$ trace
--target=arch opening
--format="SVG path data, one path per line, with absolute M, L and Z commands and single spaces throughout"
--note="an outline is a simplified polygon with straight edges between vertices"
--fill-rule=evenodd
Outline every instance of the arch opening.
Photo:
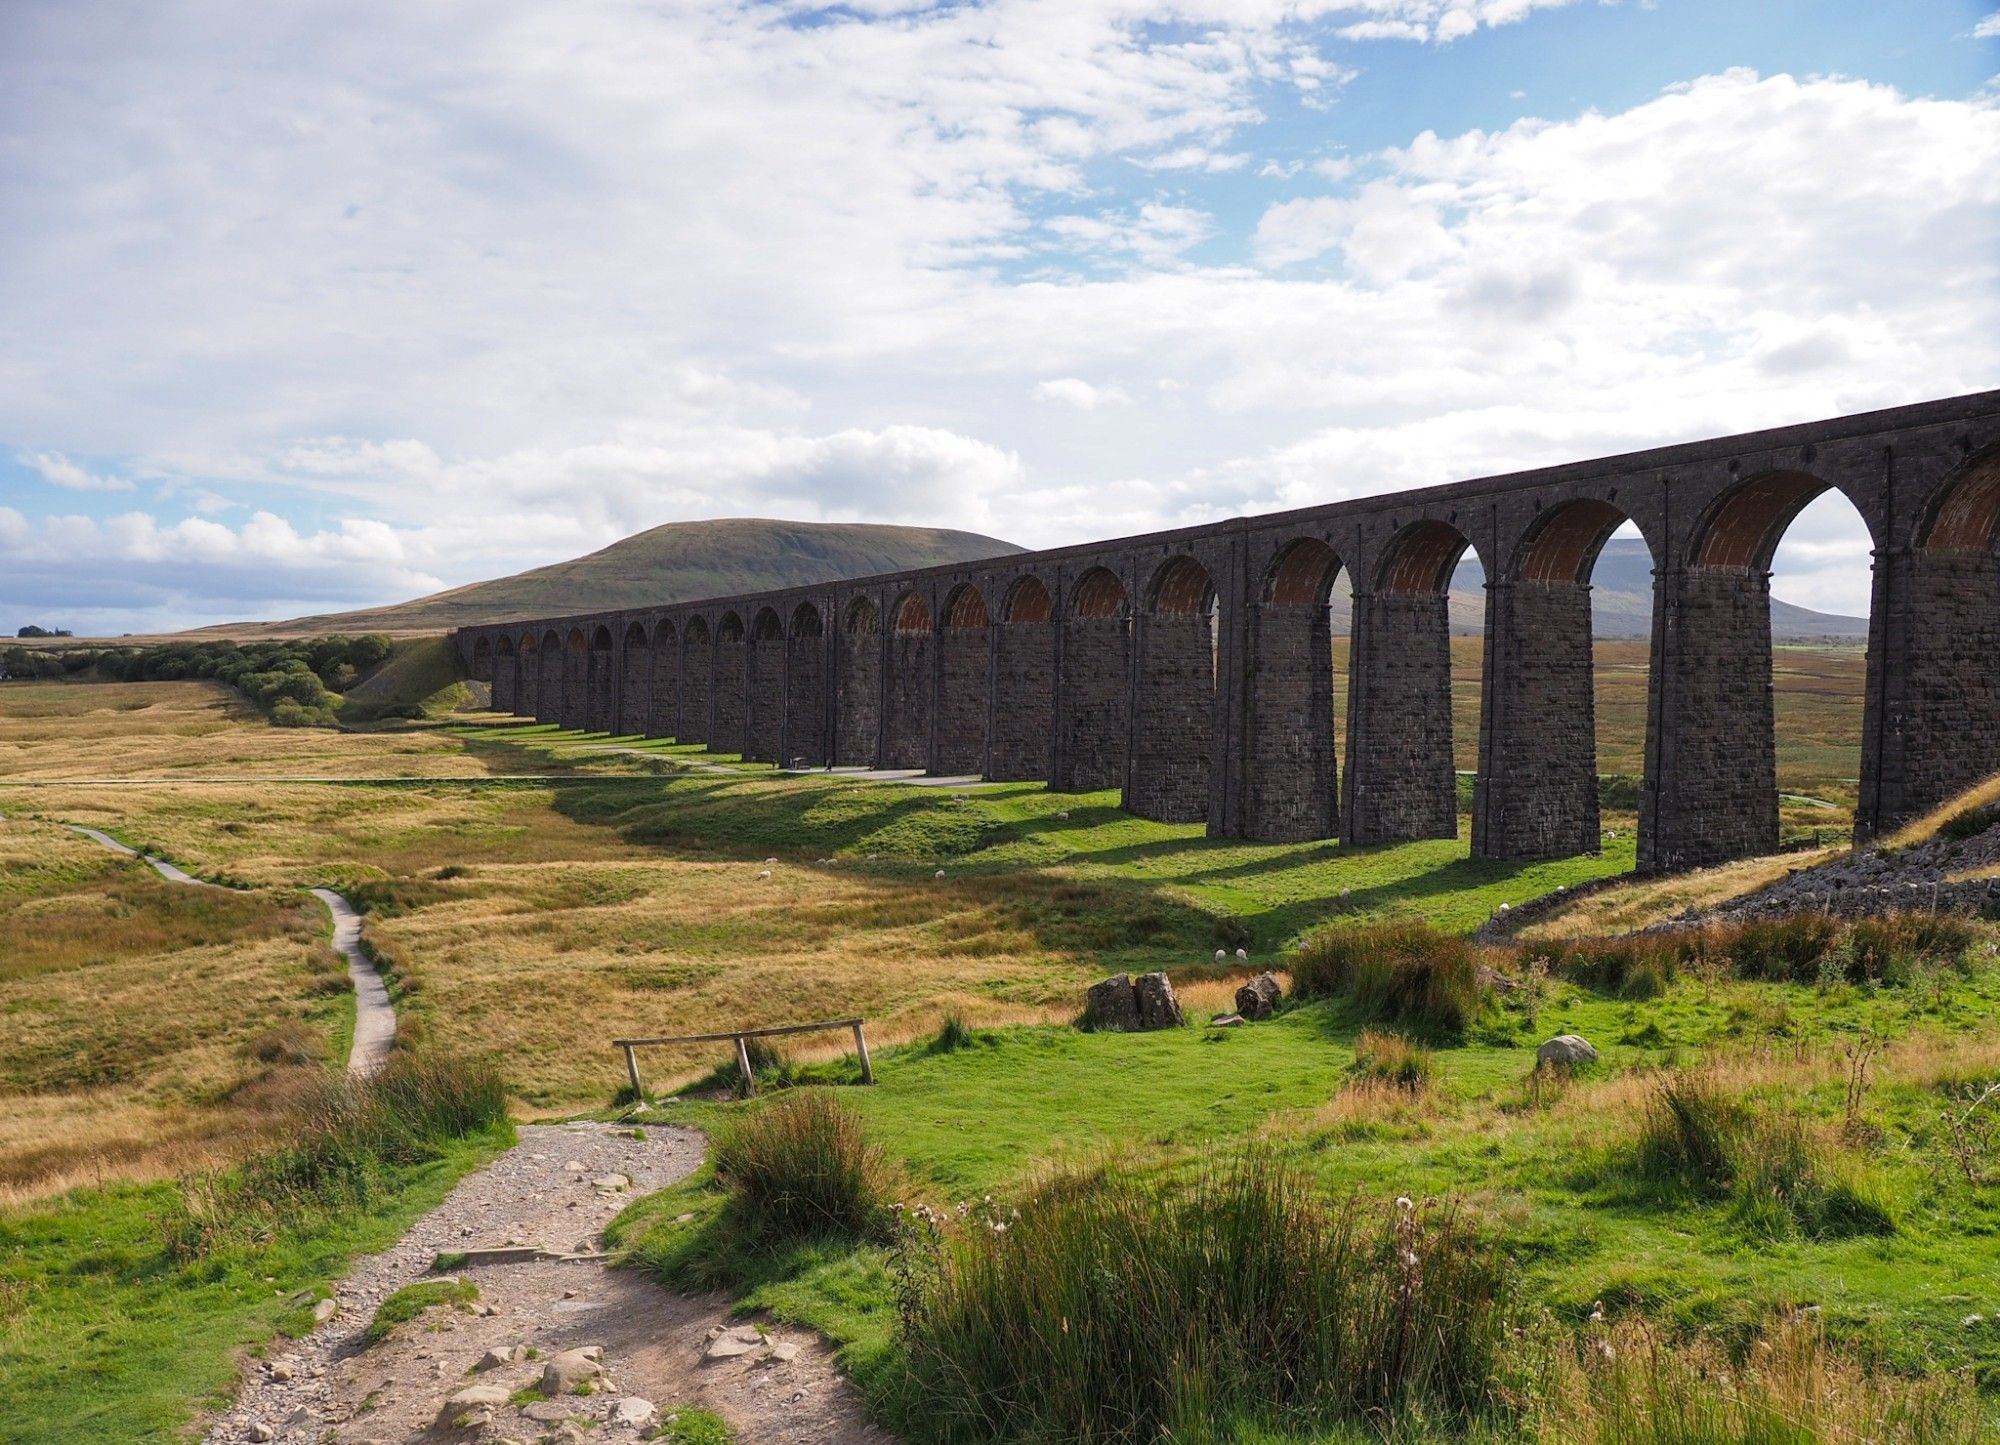
M 810 602 L 800 603 L 794 611 L 791 619 L 790 634 L 794 639 L 816 639 L 822 636 L 823 630 L 821 615 L 817 607 Z
M 1037 576 L 1029 575 L 1017 579 L 1007 591 L 1003 605 L 1003 617 L 1006 624 L 1046 624 L 1052 619 L 1053 605 L 1047 588 Z

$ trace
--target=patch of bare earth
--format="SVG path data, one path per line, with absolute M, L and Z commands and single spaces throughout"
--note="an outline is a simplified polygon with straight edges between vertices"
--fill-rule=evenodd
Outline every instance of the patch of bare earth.
M 247 1364 L 239 1401 L 211 1422 L 210 1445 L 268 1440 L 356 1445 L 369 1441 L 523 1442 L 641 1440 L 681 1408 L 703 1408 L 728 1421 L 742 1445 L 859 1445 L 891 1439 L 867 1422 L 859 1393 L 836 1368 L 831 1347 L 809 1332 L 732 1320 L 724 1299 L 679 1297 L 633 1271 L 608 1268 L 601 1258 L 474 1260 L 440 1276 L 429 1271 L 439 1255 L 528 1245 L 563 1254 L 595 1251 L 602 1228 L 632 1197 L 664 1187 L 692 1172 L 703 1156 L 701 1136 L 682 1129 L 648 1128 L 644 1139 L 606 1123 L 524 1126 L 517 1147 L 463 1182 L 392 1249 L 362 1261 L 336 1291 L 339 1312 L 308 1336 Z M 380 1302 L 407 1284 L 453 1277 L 477 1286 L 476 1300 L 433 1307 L 369 1347 L 362 1338 Z M 564 1382 L 538 1399 L 551 1372 Z

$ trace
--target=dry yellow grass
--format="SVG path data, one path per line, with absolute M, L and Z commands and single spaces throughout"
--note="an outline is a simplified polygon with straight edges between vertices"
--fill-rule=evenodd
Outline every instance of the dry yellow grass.
M 1524 941 L 1614 935 L 1657 924 L 1694 909 L 1710 909 L 1774 883 L 1791 872 L 1829 860 L 1846 850 L 1839 847 L 1820 850 L 1753 858 L 1683 874 L 1631 880 L 1582 897 L 1525 927 L 1518 936 Z
M 1882 847 L 1894 849 L 1906 848 L 1927 841 L 1936 835 L 1944 823 L 1954 816 L 1967 810 L 2000 802 L 2000 774 L 1996 774 L 1964 793 L 1906 825 L 1883 841 Z

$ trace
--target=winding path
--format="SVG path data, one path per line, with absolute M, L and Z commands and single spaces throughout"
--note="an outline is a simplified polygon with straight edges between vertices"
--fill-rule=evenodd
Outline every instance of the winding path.
M 347 1067 L 350 1073 L 368 1076 L 384 1067 L 396 1033 L 396 1016 L 384 980 L 360 946 L 360 917 L 341 895 L 329 889 L 316 887 L 309 890 L 327 909 L 333 921 L 333 946 L 346 960 L 356 1002 L 355 1029 Z M 98 830 L 81 825 L 65 824 L 69 829 L 123 855 L 143 860 L 169 882 L 218 889 L 225 886 L 194 877 L 166 860 L 140 852 Z

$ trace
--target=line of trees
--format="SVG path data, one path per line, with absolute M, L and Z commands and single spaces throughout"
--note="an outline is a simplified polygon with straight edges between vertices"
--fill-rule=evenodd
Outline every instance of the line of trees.
M 0 651 L 0 678 L 58 678 L 91 672 L 110 681 L 216 680 L 237 690 L 281 726 L 333 726 L 338 693 L 346 692 L 390 656 L 390 640 L 374 634 L 355 637 L 338 636 L 305 641 L 168 643 L 142 647 L 79 648 L 48 650 L 14 647 Z

